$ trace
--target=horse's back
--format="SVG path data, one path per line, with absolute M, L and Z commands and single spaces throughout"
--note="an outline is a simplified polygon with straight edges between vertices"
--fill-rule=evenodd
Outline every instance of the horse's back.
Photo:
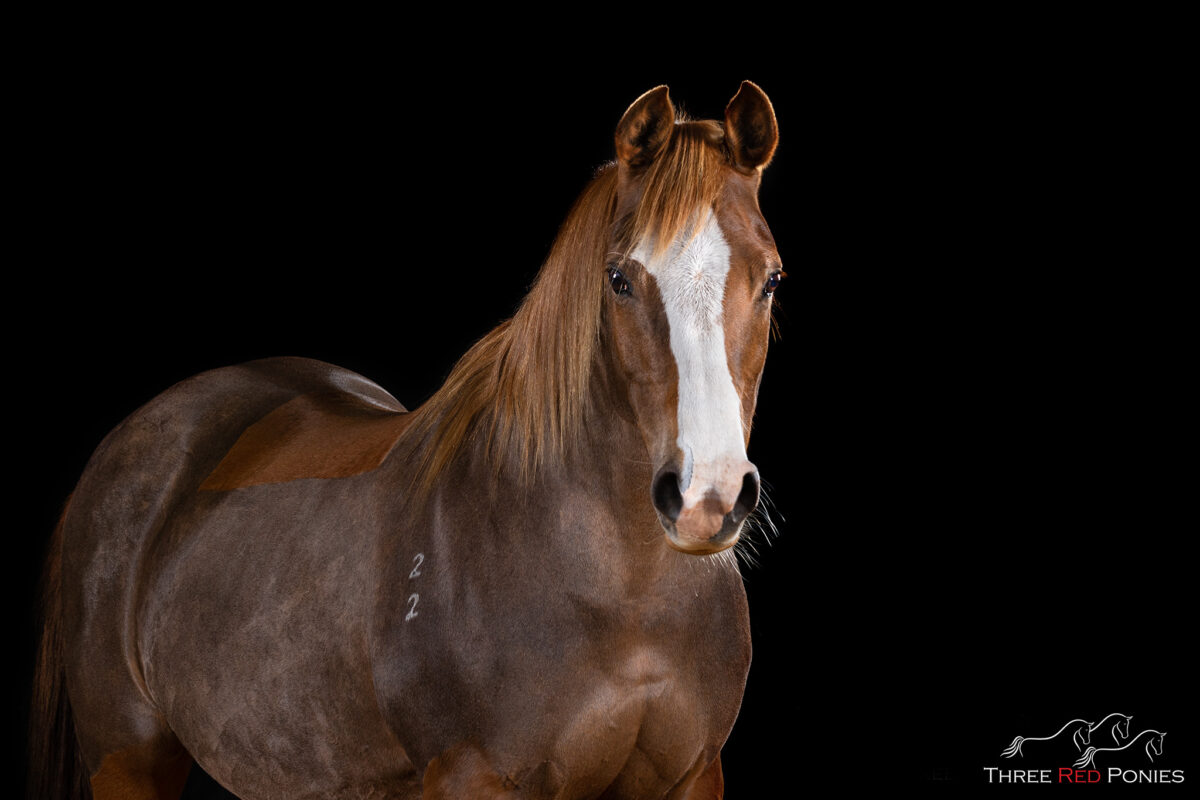
M 85 757 L 94 772 L 105 755 L 135 744 L 140 732 L 158 727 L 176 692 L 158 680 L 187 681 L 188 675 L 155 677 L 147 672 L 152 651 L 188 647 L 186 601 L 202 612 L 206 586 L 241 564 L 229 563 L 232 546 L 257 547 L 267 560 L 295 564 L 303 533 L 258 526 L 272 494 L 301 498 L 346 490 L 339 481 L 325 481 L 319 490 L 303 478 L 337 477 L 323 472 L 351 475 L 369 471 L 385 454 L 408 418 L 402 406 L 384 390 L 353 372 L 305 358 L 266 359 L 206 372 L 175 385 L 132 414 L 106 437 L 89 461 L 64 514 L 64 607 L 68 677 Z M 236 629 L 236 618 L 213 620 L 212 636 Z M 224 517 L 226 530 L 213 533 L 211 520 Z M 337 542 L 318 543 L 324 560 Z M 213 609 L 237 602 L 214 595 Z M 251 576 L 240 580 L 243 592 L 254 583 Z
M 70 544 L 76 548 L 89 538 L 95 546 L 120 545 L 106 539 L 96 522 L 121 525 L 124 545 L 141 541 L 136 529 L 161 522 L 173 499 L 202 489 L 229 489 L 239 479 L 252 484 L 250 460 L 241 443 L 276 417 L 281 408 L 307 405 L 310 413 L 293 415 L 291 428 L 275 424 L 273 440 L 257 435 L 258 463 L 270 462 L 275 452 L 306 441 L 314 451 L 309 460 L 314 465 L 321 461 L 317 445 L 336 451 L 341 444 L 319 431 L 321 422 L 370 422 L 399 431 L 399 424 L 407 421 L 404 407 L 382 388 L 356 373 L 318 361 L 300 358 L 273 358 L 207 371 L 178 383 L 138 409 L 109 434 L 93 454 L 73 494 L 67 513 Z M 309 477 L 299 465 L 288 478 Z M 77 526 L 83 508 L 91 525 Z M 239 452 L 243 455 L 237 464 L 229 457 Z
M 124 489 L 155 493 L 165 490 L 184 491 L 200 488 L 244 437 L 281 408 L 303 402 L 313 409 L 309 416 L 294 415 L 292 428 L 276 426 L 276 438 L 270 442 L 260 437 L 259 446 L 265 450 L 282 447 L 302 437 L 317 438 L 315 421 L 362 420 L 396 421 L 404 419 L 405 408 L 382 388 L 356 373 L 323 362 L 300 358 L 274 358 L 208 371 L 178 383 L 135 412 L 110 433 L 92 457 L 75 494 L 86 495 L 94 482 L 108 494 Z M 142 496 L 135 505 L 143 505 L 149 498 Z

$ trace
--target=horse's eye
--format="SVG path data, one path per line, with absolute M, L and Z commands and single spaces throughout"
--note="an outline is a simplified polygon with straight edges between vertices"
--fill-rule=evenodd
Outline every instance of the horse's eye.
M 769 277 L 764 288 L 763 294 L 768 297 L 772 296 L 774 292 L 779 286 L 783 278 L 786 277 L 786 273 L 781 270 L 775 270 Z
M 613 292 L 618 295 L 626 295 L 630 294 L 630 286 L 627 280 L 621 272 L 615 268 L 609 268 L 608 274 Z

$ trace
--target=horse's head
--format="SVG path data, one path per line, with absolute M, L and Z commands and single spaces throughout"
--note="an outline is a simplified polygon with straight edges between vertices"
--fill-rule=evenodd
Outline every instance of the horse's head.
M 614 229 L 605 273 L 595 278 L 606 282 L 604 345 L 627 389 L 628 404 L 649 452 L 653 476 L 649 494 L 672 547 L 700 555 L 724 550 L 737 542 L 743 523 L 759 502 L 759 475 L 746 450 L 770 333 L 773 294 L 783 276 L 780 258 L 756 200 L 762 171 L 774 153 L 778 133 L 772 105 L 760 88 L 746 81 L 727 107 L 724 121 L 678 122 L 665 85 L 644 94 L 626 111 L 616 130 L 617 176 Z
M 1117 735 L 1113 738 L 1119 736 L 1119 740 L 1129 739 L 1131 716 L 1125 716 L 1123 719 L 1118 721 L 1114 728 Z

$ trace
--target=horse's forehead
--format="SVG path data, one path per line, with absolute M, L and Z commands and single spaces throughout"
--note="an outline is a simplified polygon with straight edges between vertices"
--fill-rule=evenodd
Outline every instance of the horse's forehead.
M 653 239 L 648 237 L 635 248 L 633 255 L 654 278 L 665 306 L 700 324 L 715 323 L 720 317 L 725 285 L 731 262 L 731 248 L 714 214 L 709 213 L 691 236 L 682 237 L 656 256 Z
M 685 233 L 665 248 L 656 248 L 657 240 L 653 235 L 645 236 L 634 249 L 633 257 L 642 263 L 651 274 L 659 277 L 684 272 L 694 273 L 705 268 L 712 261 L 729 257 L 729 246 L 714 213 L 697 212 L 690 233 Z

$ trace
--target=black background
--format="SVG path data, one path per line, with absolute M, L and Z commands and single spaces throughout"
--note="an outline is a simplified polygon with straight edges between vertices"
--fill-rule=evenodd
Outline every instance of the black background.
M 1183 221 L 1176 140 L 1182 103 L 1170 86 L 1182 63 L 1168 20 L 978 17 L 799 18 L 768 42 L 716 26 L 702 38 L 605 29 L 593 40 L 476 43 L 411 21 L 171 22 L 144 34 L 105 19 L 114 36 L 91 37 L 86 21 L 42 29 L 22 80 L 19 208 L 14 213 L 7 402 L 14 411 L 12 564 L 14 662 L 27 678 L 35 628 L 30 607 L 43 548 L 67 493 L 103 435 L 148 398 L 195 372 L 259 357 L 304 354 L 369 376 L 411 408 L 431 394 L 466 347 L 516 310 L 573 199 L 612 152 L 612 129 L 626 106 L 645 90 L 666 82 L 678 107 L 697 117 L 719 117 L 743 78 L 756 81 L 774 101 L 782 138 L 760 198 L 789 276 L 778 296 L 780 338 L 771 345 L 750 454 L 770 488 L 780 533 L 746 572 L 756 653 L 742 714 L 724 753 L 729 798 L 792 796 L 820 784 L 962 790 L 978 784 L 1014 736 L 1047 736 L 1069 719 L 1132 712 L 1134 725 L 1169 731 L 1163 769 L 1190 769 L 1194 617 L 1184 611 L 1194 569 L 1181 510 L 1190 453 L 1178 415 L 1189 360 L 1180 360 L 1183 258 L 1170 245 Z M 1056 768 L 1028 746 L 1022 767 Z M 1127 751 L 1110 765 L 1150 767 Z M 18 731 L 26 692 L 16 691 Z

